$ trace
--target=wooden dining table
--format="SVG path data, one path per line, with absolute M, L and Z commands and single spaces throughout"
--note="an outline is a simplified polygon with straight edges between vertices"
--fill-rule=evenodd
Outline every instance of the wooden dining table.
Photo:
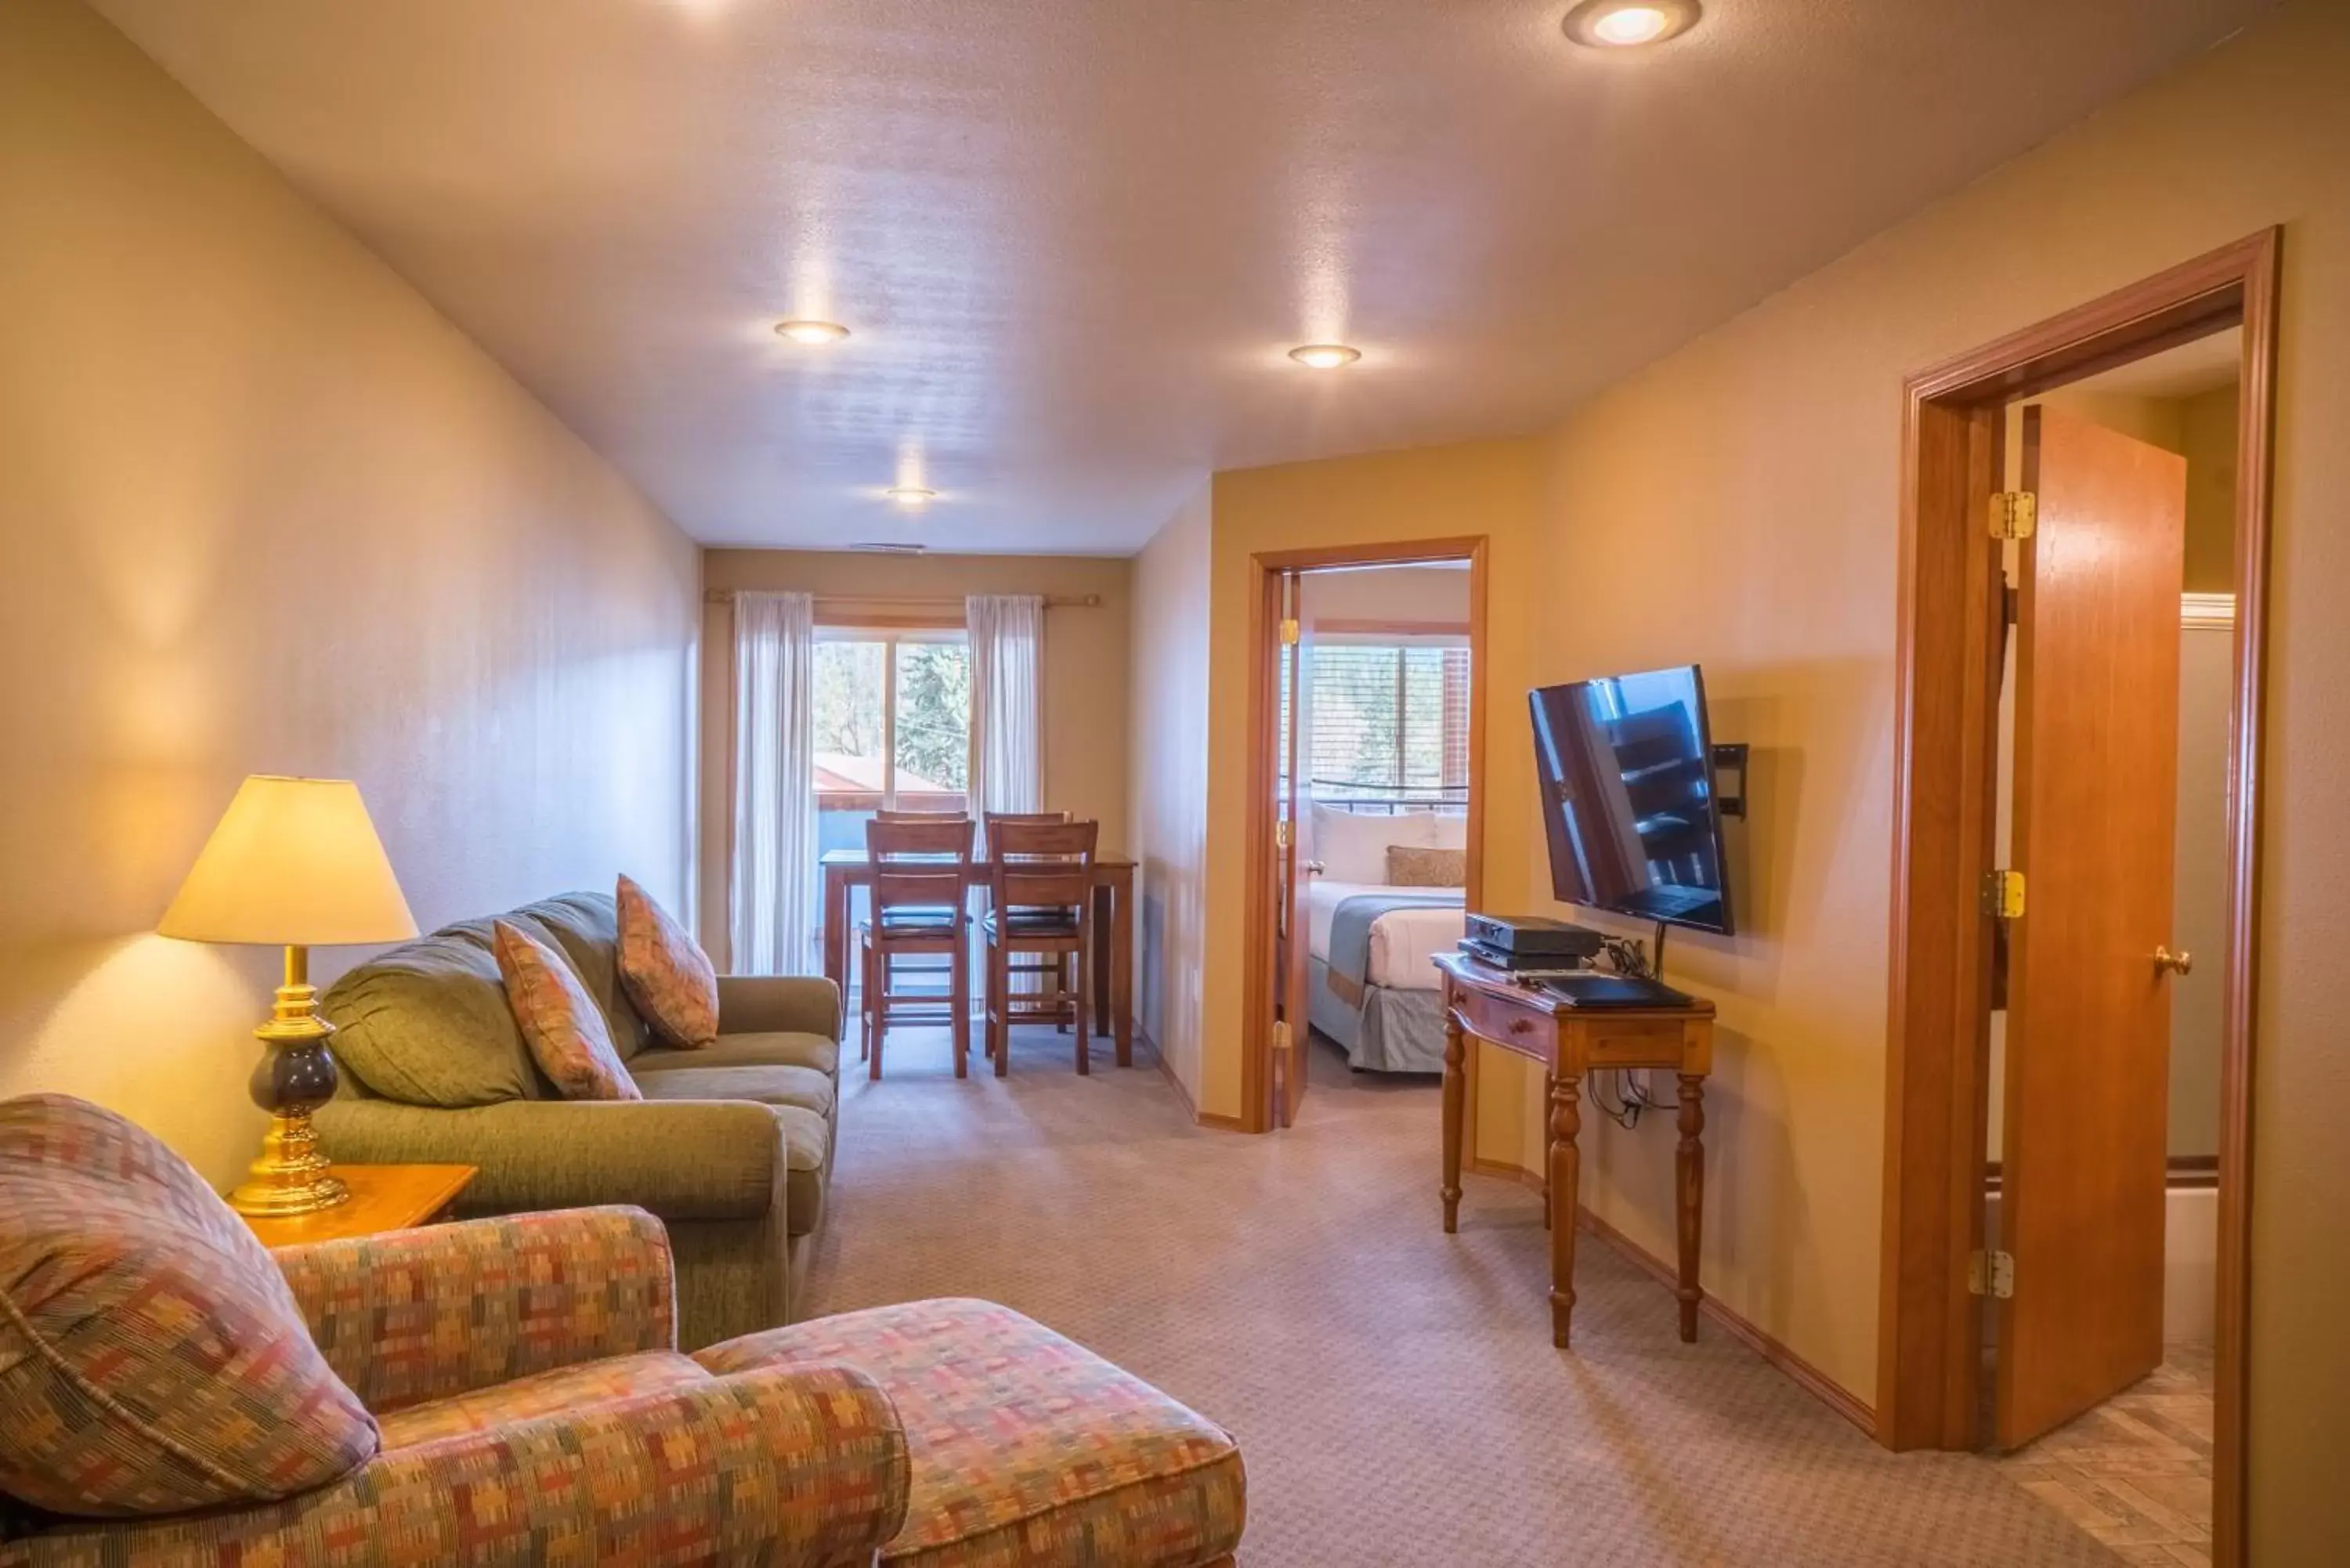
M 1106 856 L 1096 858 L 1094 868 L 1095 927 L 1091 983 L 1095 1014 L 1094 1033 L 1113 1038 L 1117 1064 L 1131 1065 L 1133 1025 L 1132 984 L 1132 911 L 1135 861 L 1125 857 Z M 824 852 L 819 857 L 823 884 L 822 934 L 824 974 L 847 992 L 852 888 L 871 886 L 872 868 L 864 848 L 846 847 Z M 965 890 L 990 887 L 993 867 L 991 858 L 972 859 Z

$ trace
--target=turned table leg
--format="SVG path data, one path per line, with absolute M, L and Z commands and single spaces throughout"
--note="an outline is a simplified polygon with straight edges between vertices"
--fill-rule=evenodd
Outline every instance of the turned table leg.
M 1550 1196 L 1552 1286 L 1550 1293 L 1555 1346 L 1567 1347 L 1575 1298 L 1573 1274 L 1579 1202 L 1579 1153 L 1576 1143 L 1580 1128 L 1578 1079 L 1562 1073 L 1552 1081 L 1548 1184 Z
M 1679 1309 L 1679 1336 L 1684 1343 L 1695 1341 L 1701 1293 L 1699 1282 L 1703 1177 L 1701 1137 L 1704 1126 L 1702 1075 L 1683 1073 L 1679 1079 L 1679 1141 L 1676 1157 L 1679 1272 L 1677 1294 Z
M 1461 1173 L 1465 1108 L 1464 1061 L 1465 1057 L 1464 1030 L 1460 1013 L 1448 1010 L 1445 1029 L 1442 1120 L 1442 1179 L 1443 1229 L 1448 1234 L 1456 1232 L 1459 1202 L 1461 1196 Z

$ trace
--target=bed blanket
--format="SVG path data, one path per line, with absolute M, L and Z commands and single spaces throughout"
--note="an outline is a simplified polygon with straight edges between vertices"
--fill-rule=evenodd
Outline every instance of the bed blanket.
M 1371 928 L 1379 917 L 1397 909 L 1458 908 L 1464 904 L 1463 888 L 1401 888 L 1357 895 L 1341 900 L 1333 913 L 1326 960 L 1329 991 L 1350 1005 L 1361 1004 L 1368 971 Z

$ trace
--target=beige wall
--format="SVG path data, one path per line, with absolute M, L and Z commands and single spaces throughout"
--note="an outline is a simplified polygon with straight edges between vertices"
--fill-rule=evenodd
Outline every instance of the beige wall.
M 0 647 L 8 742 L 0 751 L 0 1093 L 71 1090 L 134 1115 L 224 1185 L 253 1154 L 262 1122 L 244 1094 L 277 955 L 167 941 L 151 929 L 242 775 L 259 770 L 352 776 L 360 784 L 417 917 L 427 926 L 632 872 L 666 900 L 687 898 L 696 552 L 660 514 L 425 302 L 93 15 L 63 0 L 12 0 L 0 16 Z M 348 951 L 317 955 L 322 977 L 348 964 Z
M 2276 222 L 2286 225 L 2271 640 L 2253 1254 L 2252 1506 L 2257 1563 L 2324 1563 L 2350 1535 L 2350 1494 L 2338 1485 L 2350 1354 L 2337 1314 L 2350 1293 L 2350 1258 L 2337 1240 L 2350 1189 L 2338 1129 L 2350 1118 L 2350 1054 L 2338 1046 L 2350 979 L 2332 953 L 2350 922 L 2350 843 L 2336 830 L 2339 782 L 2350 763 L 2350 529 L 2341 514 L 2350 482 L 2350 7 L 2299 4 L 1870 243 L 1593 401 L 1568 421 L 1552 446 L 1548 578 L 1556 637 L 1534 676 L 1671 655 L 1705 660 L 1725 736 L 1759 746 L 1742 915 L 1752 933 L 1728 943 L 1677 938 L 1673 971 L 1722 1005 L 1706 1266 L 1709 1288 L 1857 1393 L 1873 1398 L 1881 1161 L 1900 379 L 1902 375 Z M 1668 1132 L 1600 1127 L 1586 1186 L 1596 1208 L 1653 1248 L 1669 1245 Z M 1669 634 L 1634 601 L 1577 568 L 1575 547 L 1606 548 L 1611 536 L 1584 521 L 1637 516 L 1649 548 L 1670 550 L 1683 568 L 1689 630 Z
M 2229 592 L 2234 585 L 2234 500 L 2238 474 L 2239 394 L 2233 382 L 2180 401 L 2178 451 L 2189 462 L 2184 587 L 2192 592 Z
M 964 595 L 1024 593 L 1068 597 L 1100 597 L 1099 607 L 1055 607 L 1047 610 L 1044 656 L 1043 784 L 1045 805 L 1098 819 L 1104 853 L 1128 849 L 1128 672 L 1131 563 L 1117 558 L 1028 556 L 894 556 L 866 553 L 711 549 L 702 557 L 708 588 L 812 592 L 820 597 L 910 597 L 950 603 L 951 622 L 959 625 Z M 718 602 L 704 607 L 701 696 L 702 764 L 701 937 L 722 965 L 727 957 L 726 877 L 732 787 L 732 607 Z
M 1135 561 L 1130 722 L 1132 851 L 1139 860 L 1136 989 L 1139 1023 L 1197 1107 L 1201 1092 L 1208 782 L 1211 493 L 1205 485 L 1157 533 Z

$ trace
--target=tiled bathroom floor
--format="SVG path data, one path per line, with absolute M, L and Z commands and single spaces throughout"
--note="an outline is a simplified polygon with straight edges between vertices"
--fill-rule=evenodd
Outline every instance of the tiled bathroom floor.
M 2010 1478 L 2113 1549 L 2125 1563 L 2152 1568 L 2210 1567 L 2212 1495 L 2211 1459 L 2214 1411 L 2212 1352 L 2209 1345 L 2170 1345 L 2162 1367 L 2121 1394 L 1999 1462 Z

